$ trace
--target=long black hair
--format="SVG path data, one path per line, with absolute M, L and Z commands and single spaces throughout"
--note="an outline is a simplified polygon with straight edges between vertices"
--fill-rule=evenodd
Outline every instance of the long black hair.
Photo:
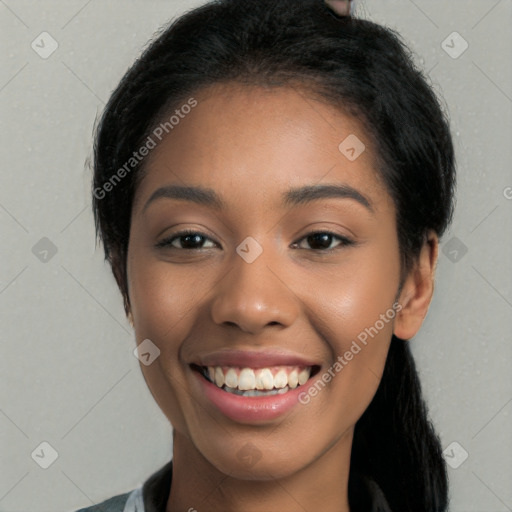
M 188 12 L 159 33 L 127 72 L 111 96 L 97 127 L 94 150 L 93 204 L 97 231 L 129 312 L 129 298 L 126 275 L 126 262 L 132 205 L 135 190 L 144 170 L 144 161 L 133 161 L 133 152 L 142 146 L 163 116 L 185 103 L 203 87 L 230 82 L 267 87 L 296 86 L 361 121 L 374 145 L 378 170 L 396 206 L 396 220 L 401 259 L 402 281 L 416 260 L 427 231 L 432 228 L 440 237 L 451 221 L 454 206 L 455 160 L 447 115 L 427 79 L 415 65 L 410 51 L 396 32 L 375 23 L 352 16 L 336 16 L 322 0 L 216 0 Z M 407 342 L 393 336 L 381 383 L 371 403 L 356 425 L 352 450 L 351 469 L 370 477 L 380 486 L 394 512 L 439 512 L 447 510 L 448 482 L 439 440 L 428 418 L 415 365 Z M 355 501 L 351 476 L 349 480 L 349 502 Z

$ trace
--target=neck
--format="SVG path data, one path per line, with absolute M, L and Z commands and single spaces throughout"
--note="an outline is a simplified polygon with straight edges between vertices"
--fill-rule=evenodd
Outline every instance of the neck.
M 307 510 L 322 510 L 322 512 L 350 512 L 348 500 L 348 481 L 353 430 L 350 430 L 332 446 L 307 466 L 285 477 L 277 479 L 272 477 L 270 468 L 267 480 L 248 480 L 226 475 L 215 467 L 199 453 L 189 438 L 175 431 L 173 437 L 173 474 L 171 490 L 167 503 L 166 512 L 199 512 L 207 510 L 211 512 L 267 512 L 271 510 L 281 510 L 289 512 L 303 512 Z

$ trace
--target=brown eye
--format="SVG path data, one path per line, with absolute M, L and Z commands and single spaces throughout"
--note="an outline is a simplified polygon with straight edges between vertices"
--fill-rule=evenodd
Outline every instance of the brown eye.
M 307 241 L 310 246 L 310 250 L 328 252 L 339 247 L 354 245 L 353 241 L 346 237 L 338 234 L 327 231 L 319 231 L 317 232 L 311 232 L 299 240 L 299 242 L 303 241 Z M 332 243 L 336 239 L 342 242 L 331 248 Z M 297 243 L 293 245 L 299 245 Z
M 202 249 L 208 249 L 213 247 L 204 247 L 204 240 L 213 240 L 202 233 L 194 231 L 182 231 L 177 233 L 173 234 L 156 244 L 156 248 L 167 248 L 187 250 Z M 213 242 L 213 246 L 216 246 L 215 242 Z M 178 245 L 173 242 L 177 241 Z

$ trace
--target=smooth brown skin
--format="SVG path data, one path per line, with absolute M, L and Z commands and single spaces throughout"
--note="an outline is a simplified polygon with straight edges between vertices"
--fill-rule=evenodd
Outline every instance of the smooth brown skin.
M 372 326 L 394 303 L 399 288 L 400 264 L 394 205 L 375 171 L 371 143 L 358 121 L 294 88 L 267 89 L 224 83 L 195 94 L 198 104 L 151 154 L 147 162 L 148 173 L 137 190 L 133 210 L 127 266 L 130 304 L 137 342 L 150 338 L 162 352 L 150 366 L 140 366 L 153 396 L 174 427 L 174 475 L 166 511 L 185 512 L 194 507 L 200 512 L 349 511 L 347 494 L 350 456 L 354 426 L 373 398 L 379 384 L 393 332 L 402 339 L 412 338 L 421 326 L 432 298 L 438 241 L 433 231 L 424 245 L 417 266 L 409 273 L 398 299 L 403 308 L 308 405 L 297 405 L 286 417 L 256 425 L 236 423 L 223 416 L 200 396 L 188 363 L 196 355 L 223 348 L 254 349 L 284 347 L 322 362 L 321 375 L 366 327 Z M 325 198 L 291 208 L 283 208 L 280 195 L 289 188 L 322 183 L 349 184 L 371 201 L 373 213 L 351 198 Z M 224 213 L 188 202 L 163 197 L 151 203 L 143 213 L 144 204 L 156 189 L 168 184 L 199 185 L 214 189 L 228 205 Z M 312 249 L 306 235 L 327 230 L 352 238 L 357 244 L 349 247 L 333 237 L 330 254 Z M 180 249 L 183 238 L 174 239 L 174 248 L 154 248 L 156 243 L 184 228 L 190 228 L 207 236 L 191 250 Z M 353 163 L 338 151 L 338 144 L 352 132 L 366 144 L 366 149 Z M 263 247 L 263 253 L 249 265 L 234 250 L 249 235 Z M 249 469 L 236 455 L 250 441 L 263 457 Z

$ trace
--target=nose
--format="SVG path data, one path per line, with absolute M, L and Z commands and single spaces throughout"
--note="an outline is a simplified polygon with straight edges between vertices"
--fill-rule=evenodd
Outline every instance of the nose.
M 285 328 L 293 324 L 299 312 L 300 300 L 292 289 L 289 277 L 292 273 L 283 271 L 283 265 L 279 265 L 275 256 L 264 250 L 262 254 L 255 260 L 249 263 L 235 253 L 231 269 L 219 283 L 217 287 L 211 310 L 213 321 L 219 325 L 236 326 L 245 332 L 255 334 L 259 333 L 267 326 L 277 325 Z

